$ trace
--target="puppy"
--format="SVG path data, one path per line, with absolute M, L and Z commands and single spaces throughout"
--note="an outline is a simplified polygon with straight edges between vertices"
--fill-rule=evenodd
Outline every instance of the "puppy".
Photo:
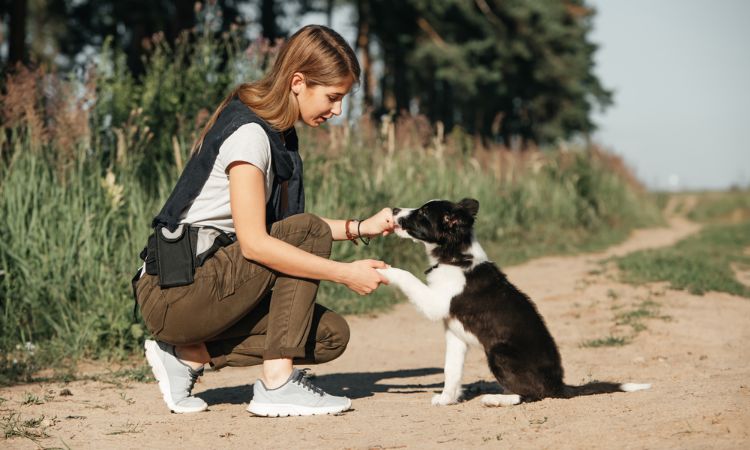
M 427 271 L 427 285 L 409 272 L 396 268 L 378 269 L 394 285 L 430 320 L 444 322 L 446 339 L 445 382 L 443 391 L 432 399 L 432 405 L 446 405 L 458 402 L 461 397 L 461 378 L 466 351 L 469 345 L 480 345 L 485 352 L 490 370 L 503 388 L 505 395 L 484 395 L 481 402 L 487 406 L 509 406 L 525 401 L 535 401 L 548 397 L 569 398 L 574 396 L 600 393 L 637 391 L 650 388 L 649 384 L 595 382 L 582 386 L 564 385 L 560 354 L 554 340 L 532 301 L 511 283 L 495 264 L 491 262 L 474 236 L 473 226 L 479 207 L 478 200 L 464 199 L 457 203 L 436 199 L 414 209 L 394 208 L 395 234 L 425 244 L 431 266 Z

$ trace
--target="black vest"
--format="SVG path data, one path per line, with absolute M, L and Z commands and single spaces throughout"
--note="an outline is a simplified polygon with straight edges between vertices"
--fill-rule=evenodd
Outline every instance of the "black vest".
M 208 179 L 223 142 L 241 126 L 250 123 L 258 123 L 269 137 L 274 176 L 271 194 L 266 206 L 266 222 L 269 229 L 272 223 L 295 214 L 304 212 L 303 168 L 298 149 L 298 140 L 294 127 L 281 133 L 276 131 L 236 97 L 228 103 L 206 135 L 201 150 L 190 158 L 174 189 L 162 209 L 152 222 L 152 227 L 162 225 L 173 231 L 178 227 L 181 216 L 189 207 L 198 195 Z M 282 211 L 282 184 L 287 181 L 287 209 Z

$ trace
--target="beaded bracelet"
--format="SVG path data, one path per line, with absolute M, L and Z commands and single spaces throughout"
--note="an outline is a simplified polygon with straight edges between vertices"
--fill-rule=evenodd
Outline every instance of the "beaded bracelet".
M 353 236 L 349 230 L 349 224 L 356 219 L 347 219 L 345 225 L 345 230 L 346 238 L 351 241 L 354 245 L 358 245 L 357 239 L 354 235 Z

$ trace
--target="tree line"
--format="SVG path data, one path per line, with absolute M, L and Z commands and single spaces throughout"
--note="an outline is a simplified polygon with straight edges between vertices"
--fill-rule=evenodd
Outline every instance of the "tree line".
M 522 148 L 590 134 L 595 127 L 591 119 L 594 108 L 605 108 L 612 103 L 612 92 L 605 88 L 593 71 L 596 45 L 589 39 L 595 12 L 584 0 L 263 0 L 208 0 L 200 4 L 190 0 L 0 0 L 7 32 L 7 54 L 3 63 L 7 71 L 19 62 L 70 67 L 102 44 L 108 36 L 127 53 L 128 68 L 137 76 L 144 70 L 143 55 L 149 51 L 150 38 L 160 32 L 167 42 L 174 42 L 185 29 L 216 34 L 236 33 L 250 38 L 251 30 L 272 42 L 293 32 L 290 25 L 309 12 L 323 13 L 329 26 L 337 12 L 351 12 L 349 19 L 357 30 L 352 43 L 359 56 L 363 71 L 361 86 L 365 111 L 374 115 L 416 113 L 425 115 L 432 123 L 441 121 L 448 132 L 456 126 L 482 139 Z M 246 11 L 253 12 L 253 19 L 247 19 Z

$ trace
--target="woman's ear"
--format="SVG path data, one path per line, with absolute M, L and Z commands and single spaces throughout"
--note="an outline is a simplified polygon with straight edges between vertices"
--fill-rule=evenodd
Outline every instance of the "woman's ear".
M 291 83 L 291 90 L 295 95 L 299 95 L 306 86 L 305 77 L 302 73 L 296 71 L 293 75 Z

